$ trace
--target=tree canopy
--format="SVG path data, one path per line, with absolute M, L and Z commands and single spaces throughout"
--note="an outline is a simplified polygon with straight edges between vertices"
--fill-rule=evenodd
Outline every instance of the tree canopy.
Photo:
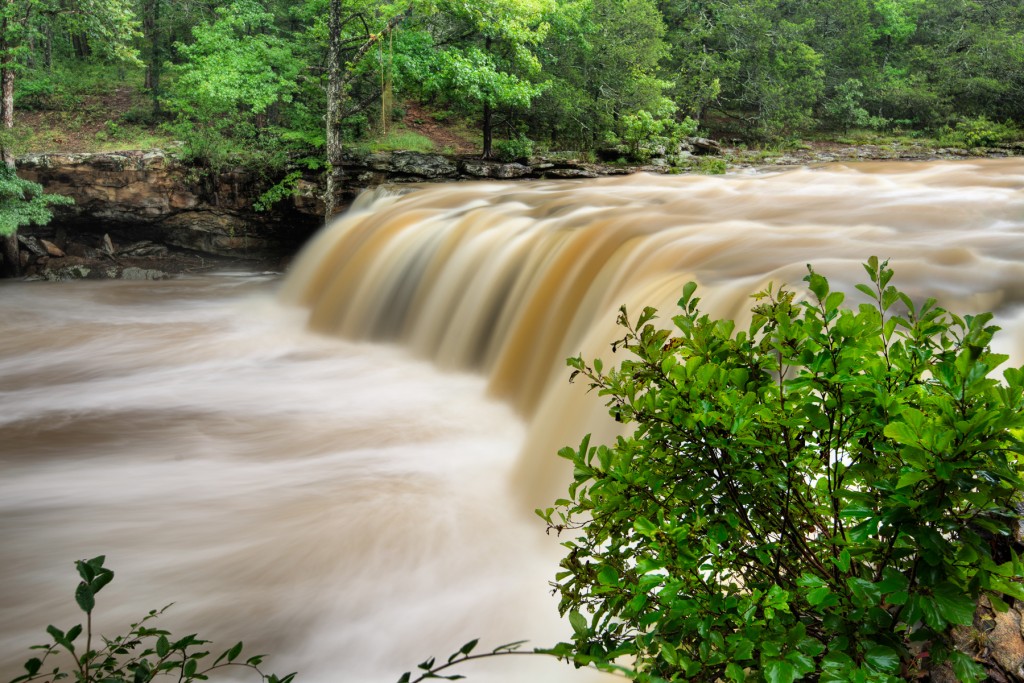
M 672 142 L 695 122 L 706 134 L 738 140 L 775 141 L 820 134 L 843 135 L 852 129 L 949 138 L 951 145 L 991 144 L 1016 134 L 1024 117 L 1024 9 L 1014 1 L 910 0 L 622 0 L 401 0 L 389 3 L 360 0 L 98 0 L 88 3 L 47 0 L 12 0 L 0 6 L 0 72 L 6 74 L 4 92 L 31 107 L 52 90 L 54 64 L 73 69 L 90 62 L 144 62 L 144 86 L 151 94 L 151 112 L 133 116 L 164 124 L 194 161 L 216 167 L 243 150 L 275 173 L 285 168 L 332 169 L 343 145 L 385 132 L 412 102 L 446 122 L 459 122 L 486 155 L 519 154 L 528 149 L 598 152 L 612 144 L 635 151 Z M 13 106 L 4 106 L 4 115 L 13 119 Z

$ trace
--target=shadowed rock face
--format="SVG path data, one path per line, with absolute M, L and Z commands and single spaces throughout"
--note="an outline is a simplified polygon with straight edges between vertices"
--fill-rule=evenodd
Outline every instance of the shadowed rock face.
M 322 189 L 316 176 L 299 179 L 291 197 L 276 204 L 270 211 L 258 212 L 253 205 L 274 182 L 251 170 L 231 169 L 218 174 L 180 164 L 160 150 L 89 154 L 32 154 L 17 160 L 19 176 L 42 184 L 47 192 L 74 197 L 75 205 L 56 208 L 53 225 L 73 232 L 114 235 L 125 241 L 151 240 L 162 244 L 222 256 L 267 257 L 293 253 L 323 222 Z M 345 157 L 345 181 L 336 205 L 346 208 L 361 191 L 386 183 L 415 183 L 490 178 L 595 177 L 613 170 L 573 162 L 521 164 L 400 151 L 365 154 L 350 152 Z
M 73 197 L 76 204 L 56 208 L 53 226 L 75 232 L 116 235 L 126 241 L 148 240 L 205 253 L 227 256 L 267 256 L 293 251 L 321 224 L 320 216 L 300 201 L 285 202 L 268 212 L 256 212 L 252 205 L 270 185 L 248 171 L 232 170 L 217 175 L 203 174 L 201 170 L 180 165 L 160 151 L 133 151 L 103 154 L 60 154 L 30 155 L 17 160 L 20 177 L 40 183 L 47 192 Z

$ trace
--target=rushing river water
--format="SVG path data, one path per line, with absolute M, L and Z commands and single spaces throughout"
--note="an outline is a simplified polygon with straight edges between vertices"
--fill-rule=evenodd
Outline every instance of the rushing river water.
M 1005 329 L 999 348 L 1024 359 L 1024 162 L 982 162 L 840 166 L 770 175 L 708 178 L 636 176 L 588 182 L 448 185 L 366 203 L 318 237 L 287 278 L 222 276 L 161 282 L 0 283 L 0 675 L 9 680 L 48 624 L 71 626 L 75 559 L 105 553 L 118 578 L 98 597 L 99 630 L 113 632 L 150 609 L 177 602 L 162 620 L 177 632 L 197 632 L 226 646 L 241 638 L 252 649 L 271 653 L 270 670 L 300 672 L 300 681 L 392 681 L 429 654 L 445 655 L 477 635 L 491 646 L 522 638 L 546 645 L 566 634 L 547 587 L 557 564 L 557 547 L 529 511 L 557 496 L 567 476 L 553 452 L 591 430 L 607 438 L 614 428 L 597 403 L 566 383 L 565 355 L 605 355 L 618 305 L 670 307 L 687 279 L 698 280 L 707 307 L 722 315 L 743 316 L 752 293 L 770 280 L 798 285 L 808 262 L 848 291 L 863 278 L 860 263 L 872 255 L 893 259 L 897 283 L 915 296 L 933 295 L 960 313 L 994 310 Z M 473 680 L 583 679 L 553 662 L 503 660 L 472 669 Z

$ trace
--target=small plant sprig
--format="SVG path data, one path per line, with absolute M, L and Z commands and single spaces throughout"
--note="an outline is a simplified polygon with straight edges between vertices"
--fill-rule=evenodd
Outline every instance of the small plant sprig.
M 24 665 L 26 673 L 13 679 L 10 683 L 53 682 L 73 677 L 75 683 L 147 683 L 161 676 L 173 676 L 181 683 L 208 680 L 211 674 L 220 669 L 241 667 L 249 669 L 267 683 L 291 683 L 295 673 L 281 677 L 263 672 L 260 668 L 265 655 L 257 655 L 242 659 L 243 643 L 239 642 L 219 655 L 207 666 L 203 660 L 210 656 L 209 641 L 201 639 L 194 633 L 176 640 L 167 630 L 151 627 L 150 623 L 165 612 L 170 606 L 151 611 L 138 622 L 131 625 L 128 632 L 110 639 L 100 636 L 103 646 L 93 650 L 92 614 L 95 607 L 95 595 L 113 580 L 114 572 L 103 566 L 106 556 L 98 556 L 91 559 L 76 561 L 75 565 L 81 579 L 75 591 L 75 601 L 86 616 L 85 628 L 79 623 L 66 631 L 50 625 L 45 629 L 54 642 L 30 648 L 41 651 L 41 656 L 29 659 Z M 59 665 L 50 668 L 45 664 L 62 653 L 70 654 L 73 664 L 67 671 Z M 85 632 L 84 650 L 79 650 L 75 643 Z
M 554 652 L 542 649 L 525 650 L 519 649 L 528 641 L 522 640 L 501 645 L 488 652 L 472 654 L 480 639 L 475 639 L 466 643 L 457 651 L 451 654 L 444 663 L 440 663 L 432 656 L 417 666 L 423 672 L 412 678 L 414 672 L 404 672 L 397 683 L 420 683 L 426 679 L 460 680 L 466 677 L 459 674 L 452 674 L 442 675 L 441 672 L 469 661 L 488 658 L 513 655 L 540 655 L 553 656 Z

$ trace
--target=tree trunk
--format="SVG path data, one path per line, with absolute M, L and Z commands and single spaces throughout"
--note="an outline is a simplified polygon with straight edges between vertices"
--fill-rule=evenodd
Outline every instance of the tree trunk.
M 328 165 L 324 198 L 325 204 L 325 220 L 330 220 L 336 211 L 336 195 L 341 186 L 343 178 L 342 161 L 343 153 L 342 120 L 345 114 L 345 93 L 348 82 L 353 76 L 354 72 L 350 70 L 347 74 L 343 71 L 341 42 L 342 12 L 342 0 L 330 0 L 328 29 L 329 33 L 326 132 L 326 149 Z M 350 64 L 355 64 L 366 55 L 376 42 L 386 36 L 410 14 L 412 10 L 411 4 L 406 12 L 391 18 L 379 33 L 371 35 L 347 60 Z
M 83 59 L 91 55 L 91 51 L 86 34 L 76 34 L 72 36 L 72 41 L 74 48 L 76 58 Z
M 483 148 L 482 159 L 490 159 L 492 156 L 492 140 L 493 134 L 492 127 L 492 109 L 490 103 L 485 101 L 483 107 L 483 121 L 482 125 L 483 141 Z
M 7 139 L 13 127 L 14 119 L 14 64 L 13 46 L 6 40 L 10 26 L 5 18 L 0 27 L 0 124 L 3 128 L 0 144 L 0 162 L 13 169 L 15 165 L 14 158 L 7 143 Z M 21 275 L 21 265 L 16 228 L 9 235 L 0 235 L 0 277 L 17 277 Z
M 328 29 L 329 33 L 326 129 L 326 149 L 328 166 L 324 199 L 325 207 L 325 223 L 335 214 L 336 196 L 343 179 L 342 163 L 343 147 L 341 124 L 344 87 L 342 79 L 341 24 L 342 0 L 330 0 Z
M 3 56 L 0 60 L 0 89 L 3 93 L 0 99 L 0 120 L 4 129 L 3 133 L 5 137 L 10 134 L 13 124 L 13 112 L 14 72 L 11 64 L 13 60 L 9 50 L 4 50 Z M 21 266 L 16 228 L 10 234 L 0 236 L 0 277 L 19 277 L 21 273 Z M 14 158 L 7 144 L 0 143 L 0 161 L 12 170 L 15 166 Z
M 21 276 L 21 267 L 17 233 L 16 231 L 8 235 L 0 236 L 0 278 L 14 278 Z
M 482 128 L 483 146 L 482 159 L 490 159 L 492 156 L 492 136 L 493 138 L 492 108 L 489 101 L 485 99 L 483 105 L 483 115 Z M 485 42 L 485 51 L 489 53 L 491 49 L 492 41 L 491 37 L 487 36 Z M 487 94 L 485 91 L 485 98 Z
M 0 124 L 8 131 L 13 128 L 14 116 L 14 94 L 15 64 L 11 46 L 4 41 L 0 46 Z M 8 161 L 5 154 L 4 162 Z
M 149 56 L 146 72 L 146 86 L 150 91 L 152 98 L 153 115 L 158 118 L 161 114 L 161 81 L 163 56 L 161 28 L 161 11 L 162 0 L 149 0 L 146 5 L 143 17 L 143 26 L 144 32 L 149 40 Z

